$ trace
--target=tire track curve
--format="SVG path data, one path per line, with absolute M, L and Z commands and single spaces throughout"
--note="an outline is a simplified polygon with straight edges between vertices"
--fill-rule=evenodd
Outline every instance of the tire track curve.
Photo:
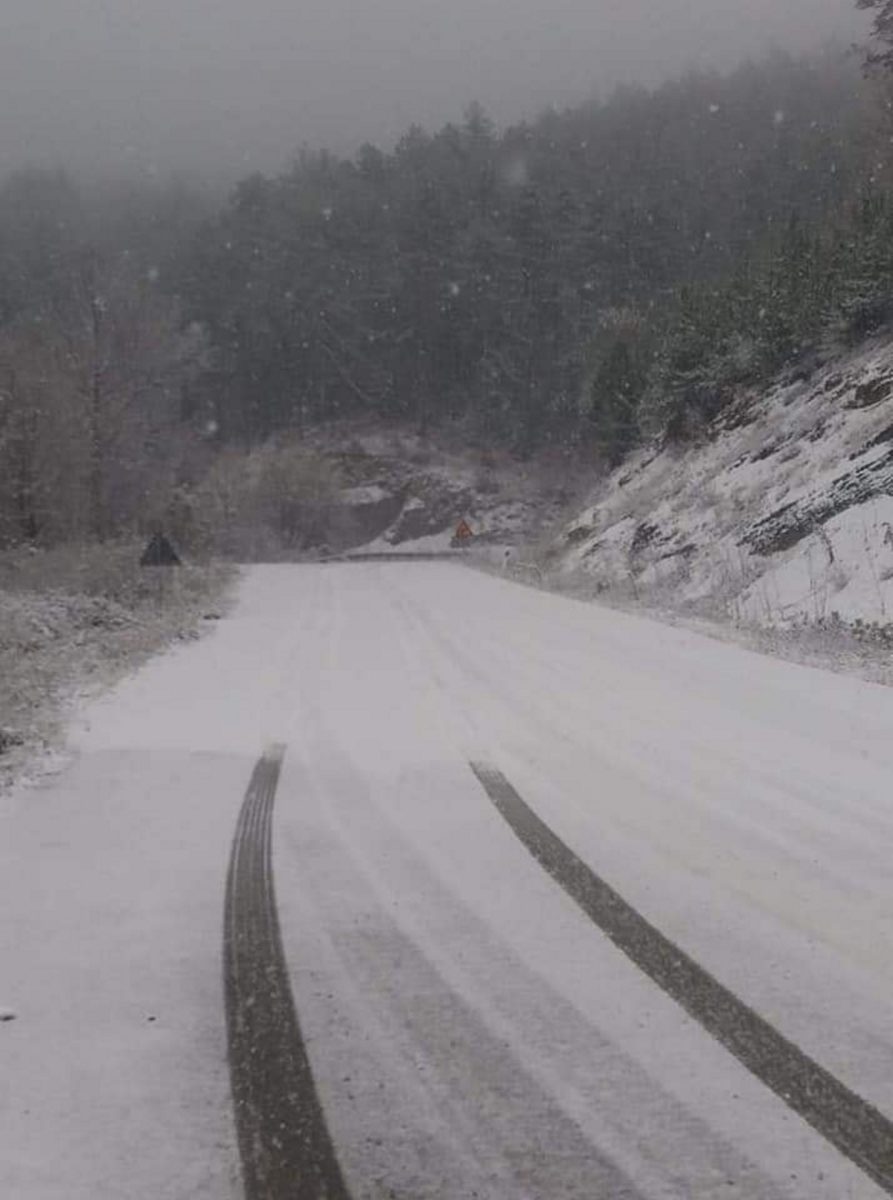
M 282 945 L 272 870 L 272 821 L 274 800 L 286 747 L 274 744 L 262 755 L 252 775 L 234 835 L 226 888 L 224 923 L 224 990 L 231 1083 L 246 1200 L 350 1200 L 326 1124 L 298 1021 Z
M 486 763 L 472 762 L 470 767 L 496 808 L 531 855 L 623 953 L 788 1106 L 884 1190 L 893 1196 L 893 1122 L 798 1048 L 658 930 L 592 870 L 534 813 L 502 773 Z

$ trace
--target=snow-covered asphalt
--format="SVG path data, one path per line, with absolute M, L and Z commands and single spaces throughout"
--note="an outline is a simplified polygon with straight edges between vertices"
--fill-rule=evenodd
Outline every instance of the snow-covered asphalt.
M 15 1200 L 299 1200 L 346 1195 L 355 1200 L 702 1200 L 870 1200 L 893 1193 L 893 690 L 757 656 L 683 631 L 530 590 L 448 562 L 268 566 L 247 571 L 236 610 L 207 638 L 163 656 L 86 711 L 72 731 L 75 759 L 59 776 L 0 801 L 0 1006 L 17 1017 L 0 1023 L 0 1195 Z M 269 1093 L 298 1106 L 300 1126 L 249 1132 L 245 1113 Z M 745 1013 L 757 1023 L 724 1034 Z

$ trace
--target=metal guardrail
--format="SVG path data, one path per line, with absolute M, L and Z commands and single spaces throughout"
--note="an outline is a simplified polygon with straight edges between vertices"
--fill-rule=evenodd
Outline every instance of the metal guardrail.
M 335 555 L 316 560 L 321 563 L 374 562 L 400 561 L 402 562 L 415 561 L 460 560 L 465 557 L 465 551 L 455 551 L 403 552 L 396 551 L 379 553 L 365 552 L 353 554 Z

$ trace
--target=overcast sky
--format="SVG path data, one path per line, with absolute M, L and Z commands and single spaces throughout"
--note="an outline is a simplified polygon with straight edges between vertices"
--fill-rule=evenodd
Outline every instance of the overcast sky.
M 691 66 L 725 66 L 771 47 L 809 48 L 834 36 L 848 42 L 859 32 L 853 0 L 0 0 L 0 173 L 24 162 L 102 165 L 105 169 L 212 170 L 230 175 L 281 166 L 301 143 L 348 151 L 365 139 L 389 144 L 414 120 L 431 128 L 460 115 L 471 99 L 479 99 L 500 123 L 508 123 L 553 103 L 561 106 L 625 81 L 651 82 Z

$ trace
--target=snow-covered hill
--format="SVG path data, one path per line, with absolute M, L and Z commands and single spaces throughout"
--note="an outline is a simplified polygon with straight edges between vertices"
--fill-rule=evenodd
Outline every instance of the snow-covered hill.
M 405 553 L 448 550 L 459 522 L 465 520 L 473 531 L 475 545 L 492 548 L 538 538 L 561 519 L 570 498 L 567 468 L 563 462 L 552 462 L 547 455 L 524 465 L 507 452 L 476 451 L 447 440 L 427 438 L 406 428 L 363 427 L 358 423 L 305 438 L 305 443 L 328 462 L 341 482 L 328 515 L 326 549 L 338 552 Z
M 893 342 L 876 342 L 805 377 L 781 379 L 765 393 L 743 396 L 721 415 L 700 445 L 653 447 L 639 451 L 601 484 L 584 511 L 563 531 L 553 550 L 553 563 L 563 577 L 585 576 L 594 590 L 760 625 L 862 623 L 883 628 L 893 623 Z

